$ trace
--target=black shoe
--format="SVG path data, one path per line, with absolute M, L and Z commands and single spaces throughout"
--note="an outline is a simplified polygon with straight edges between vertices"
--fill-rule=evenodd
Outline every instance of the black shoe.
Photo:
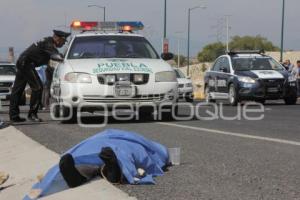
M 28 116 L 28 120 L 35 122 L 42 122 L 43 120 L 36 115 L 38 114 L 29 114 Z
M 75 166 L 75 162 L 71 154 L 67 154 L 63 156 L 62 156 L 60 160 L 59 165 L 60 171 L 64 179 L 69 187 L 72 188 L 82 185 L 88 181 L 88 179 L 80 174 L 80 173 Z
M 14 123 L 14 122 L 17 123 L 25 122 L 27 120 L 24 118 L 22 118 L 18 116 L 16 117 L 14 117 L 10 118 L 10 121 Z

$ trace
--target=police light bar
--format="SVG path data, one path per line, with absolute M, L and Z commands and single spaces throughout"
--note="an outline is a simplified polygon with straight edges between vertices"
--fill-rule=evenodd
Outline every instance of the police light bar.
M 139 21 L 134 21 L 114 22 L 104 22 L 86 21 L 73 21 L 71 25 L 71 28 L 74 30 L 89 31 L 119 31 L 124 32 L 122 31 L 129 32 L 141 30 L 145 27 L 144 26 L 143 23 Z
M 262 50 L 232 50 L 226 53 L 230 55 L 241 54 L 262 54 L 260 55 L 265 54 L 265 52 L 262 48 Z

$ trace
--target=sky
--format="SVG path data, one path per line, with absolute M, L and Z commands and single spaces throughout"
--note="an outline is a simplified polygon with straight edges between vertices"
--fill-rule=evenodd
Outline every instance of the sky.
M 103 9 L 87 6 L 94 4 L 106 7 L 106 21 L 142 21 L 146 28 L 141 32 L 154 46 L 158 52 L 161 52 L 161 43 L 163 35 L 163 22 L 164 0 L 0 0 L 0 23 L 1 27 L 0 48 L 0 58 L 4 57 L 9 46 L 14 46 L 17 55 L 32 43 L 39 40 L 44 37 L 52 35 L 52 30 L 55 29 L 69 30 L 64 26 L 69 26 L 73 20 L 80 20 L 99 21 L 103 19 Z M 191 38 L 190 47 L 191 55 L 194 56 L 207 44 L 220 40 L 225 43 L 226 35 L 224 16 L 230 15 L 229 21 L 230 27 L 230 36 L 239 35 L 241 36 L 248 35 L 254 36 L 259 34 L 271 40 L 275 45 L 280 46 L 281 26 L 281 18 L 282 0 L 208 0 L 204 1 L 196 0 L 167 0 L 167 34 L 170 44 L 170 51 L 177 54 L 179 43 L 179 50 L 180 54 L 187 55 L 187 31 L 188 9 L 197 6 L 206 5 L 206 9 L 196 9 L 191 12 Z M 285 35 L 284 50 L 300 50 L 300 27 L 299 23 L 300 17 L 300 0 L 286 0 Z

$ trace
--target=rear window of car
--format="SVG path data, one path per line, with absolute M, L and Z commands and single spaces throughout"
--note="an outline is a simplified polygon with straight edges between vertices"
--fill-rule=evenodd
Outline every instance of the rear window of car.
M 284 70 L 283 66 L 273 59 L 274 58 L 268 57 L 232 57 L 232 64 L 235 71 L 240 71 L 259 70 L 277 70 L 279 71 Z

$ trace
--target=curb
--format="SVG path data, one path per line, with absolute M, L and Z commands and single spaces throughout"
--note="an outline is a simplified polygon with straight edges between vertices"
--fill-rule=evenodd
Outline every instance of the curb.
M 0 192 L 0 199 L 19 200 L 23 198 L 30 190 L 33 184 L 38 181 L 38 176 L 46 173 L 49 168 L 58 163 L 60 156 L 54 152 L 50 150 L 26 136 L 15 128 L 11 126 L 10 127 L 0 130 L 0 170 L 10 174 L 10 178 L 2 187 L 9 186 Z M 43 198 L 45 200 L 66 200 L 64 199 L 81 200 L 83 199 L 88 200 L 100 199 L 115 200 L 119 199 L 130 200 L 134 200 L 137 198 L 130 197 L 125 193 L 112 185 L 108 182 L 102 179 L 99 179 L 91 182 L 80 187 L 63 191 Z

